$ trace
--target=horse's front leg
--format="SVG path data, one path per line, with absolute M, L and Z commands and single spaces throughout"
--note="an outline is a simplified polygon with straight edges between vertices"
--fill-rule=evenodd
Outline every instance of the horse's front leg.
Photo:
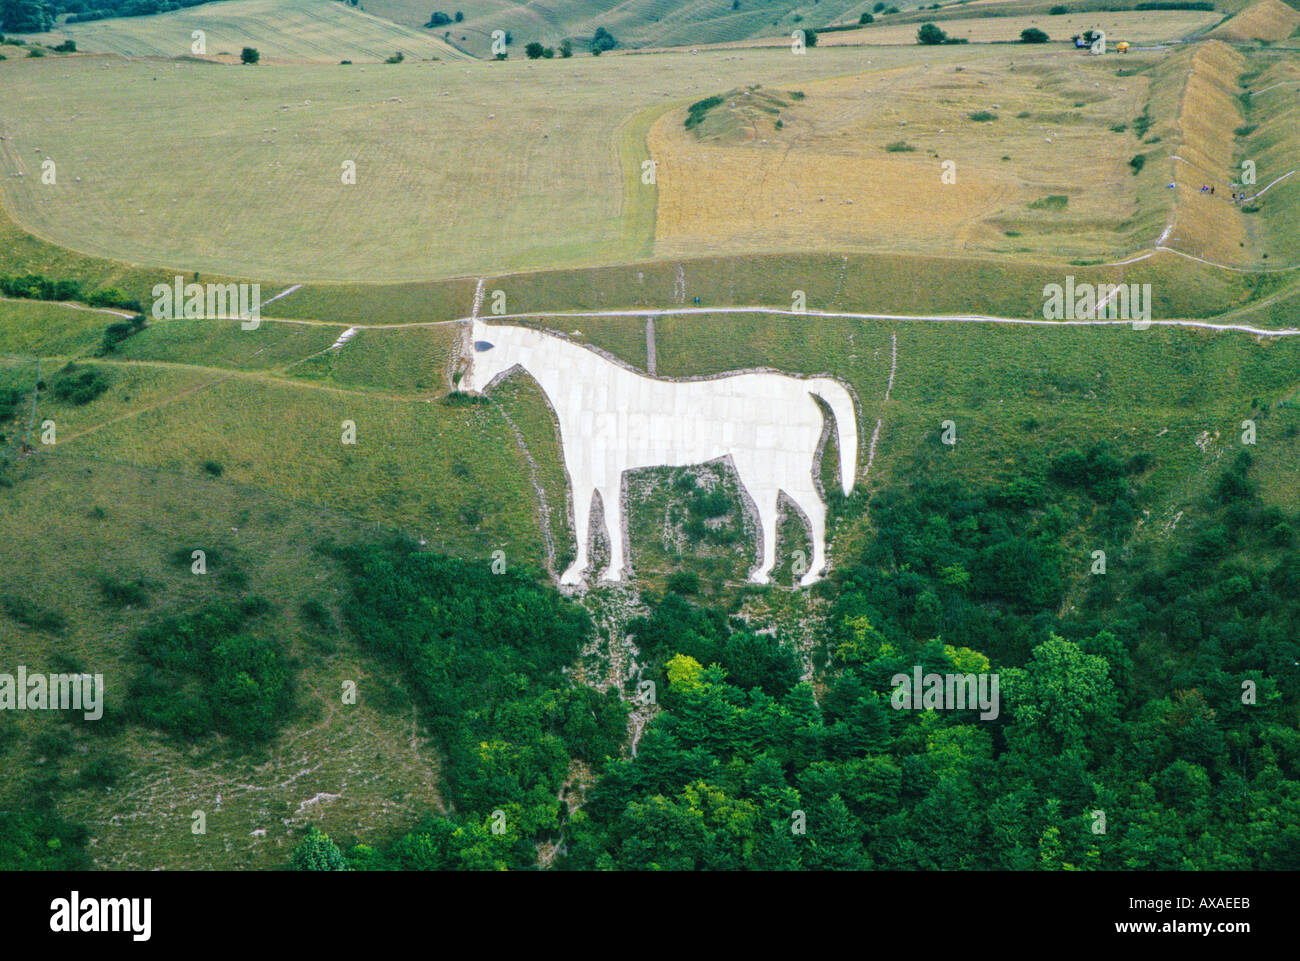
M 609 536 L 610 552 L 609 566 L 601 575 L 601 580 L 618 581 L 623 579 L 624 561 L 623 551 L 624 543 L 624 523 L 623 506 L 621 500 L 621 486 L 622 470 L 614 473 L 614 479 L 599 488 L 601 496 L 606 528 Z

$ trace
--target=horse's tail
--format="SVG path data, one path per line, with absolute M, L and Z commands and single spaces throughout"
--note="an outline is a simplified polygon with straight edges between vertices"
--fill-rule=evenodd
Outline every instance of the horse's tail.
M 858 437 L 856 421 L 856 406 L 853 398 L 846 388 L 837 381 L 829 378 L 813 378 L 807 382 L 810 391 L 825 401 L 830 407 L 835 419 L 840 460 L 842 488 L 846 496 L 850 494 L 855 483 L 858 446 Z

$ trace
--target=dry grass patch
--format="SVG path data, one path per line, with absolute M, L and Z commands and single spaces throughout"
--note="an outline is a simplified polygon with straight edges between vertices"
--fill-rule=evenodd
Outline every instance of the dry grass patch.
M 1136 186 L 1126 167 L 1133 140 L 1110 129 L 1140 112 L 1149 82 L 1141 76 L 1116 78 L 1112 69 L 1091 62 L 1047 56 L 1024 68 L 984 63 L 962 68 L 912 68 L 806 84 L 797 91 L 750 88 L 730 91 L 696 126 L 686 129 L 687 111 L 670 111 L 653 126 L 647 143 L 659 166 L 659 207 L 655 234 L 657 256 L 683 256 L 707 242 L 717 253 L 804 249 L 1006 250 L 1004 232 L 1013 222 L 1029 234 L 1024 251 L 1058 257 L 1110 256 L 1130 249 L 1123 224 L 1135 211 Z M 1049 195 L 1068 196 L 1068 209 L 1030 210 L 1029 204 Z M 955 163 L 955 183 L 944 183 L 944 161 Z M 984 123 L 971 119 L 991 114 L 998 118 Z
M 1214 40 L 1198 46 L 1188 59 L 1188 74 L 1177 117 L 1179 138 L 1173 176 L 1177 201 L 1167 244 L 1173 248 L 1216 262 L 1240 262 L 1245 258 L 1247 238 L 1240 209 L 1231 202 L 1235 131 L 1242 123 L 1237 84 L 1245 60 L 1227 45 Z M 1213 195 L 1201 192 L 1203 184 L 1216 187 Z
M 1278 0 L 1263 0 L 1244 9 L 1210 35 L 1224 40 L 1235 41 L 1261 40 L 1277 41 L 1289 38 L 1300 25 L 1300 13 Z

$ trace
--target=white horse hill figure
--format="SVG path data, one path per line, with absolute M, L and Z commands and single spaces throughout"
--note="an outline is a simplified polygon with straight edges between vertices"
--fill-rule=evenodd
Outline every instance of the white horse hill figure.
M 589 521 L 594 493 L 600 491 L 609 538 L 611 560 L 602 580 L 621 580 L 624 564 L 622 476 L 629 469 L 699 464 L 730 456 L 740 482 L 758 510 L 763 557 L 748 579 L 768 584 L 775 561 L 778 496 L 783 490 L 810 522 L 813 545 L 812 563 L 800 583 L 806 586 L 819 580 L 825 567 L 825 507 L 812 475 L 824 428 L 823 412 L 812 396 L 822 397 L 834 414 L 839 443 L 842 488 L 847 496 L 854 486 L 858 443 L 855 403 L 845 386 L 829 378 L 800 378 L 776 372 L 739 372 L 693 381 L 662 380 L 622 366 L 591 349 L 539 330 L 513 325 L 486 324 L 474 318 L 471 333 L 474 348 L 459 387 L 479 393 L 519 366 L 538 382 L 557 415 L 564 460 L 572 490 L 578 556 L 561 577 L 561 584 L 579 584 L 588 566 Z

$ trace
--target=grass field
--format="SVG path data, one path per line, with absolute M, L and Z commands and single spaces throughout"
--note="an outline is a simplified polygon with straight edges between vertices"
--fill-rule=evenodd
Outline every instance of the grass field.
M 617 129 L 653 107 L 685 102 L 760 76 L 782 84 L 854 72 L 863 68 L 854 50 L 797 58 L 782 50 L 692 57 L 689 72 L 660 57 L 527 62 L 334 67 L 286 67 L 263 71 L 182 62 L 144 63 L 81 57 L 63 62 L 19 61 L 0 64 L 14 110 L 5 116 L 0 144 L 6 198 L 18 222 L 35 234 L 85 253 L 133 262 L 285 281 L 394 281 L 566 264 L 631 260 L 643 254 L 648 238 L 627 226 L 649 221 L 627 202 L 630 170 L 640 171 L 634 136 L 620 139 Z M 113 149 L 127 137 L 170 144 L 164 154 Z M 59 165 L 57 186 L 40 183 L 40 163 L 49 156 Z M 342 184 L 342 164 L 356 162 L 357 184 Z M 475 159 L 486 155 L 513 159 L 488 166 Z M 626 95 L 607 92 L 615 75 Z M 178 83 L 190 96 L 175 97 Z
M 281 68 L 260 73 L 190 63 L 146 64 L 79 58 L 54 68 L 43 62 L 3 64 L 18 111 L 3 129 L 4 188 L 17 221 L 38 236 L 101 257 L 284 282 L 385 282 L 642 259 L 650 251 L 675 257 L 799 248 L 811 236 L 824 244 L 826 214 L 790 217 L 790 209 L 817 203 L 847 217 L 830 242 L 838 248 L 898 247 L 907 230 L 916 231 L 911 249 L 934 249 L 935 227 L 971 221 L 968 249 L 1076 258 L 1127 251 L 1128 231 L 1158 233 L 1164 218 L 1156 173 L 1132 179 L 1123 166 L 1133 151 L 1132 137 L 1108 129 L 1138 113 L 1145 77 L 1113 77 L 1113 63 L 1016 48 L 1014 70 L 1002 50 L 910 47 L 871 52 L 832 47 L 801 58 L 782 50 L 700 54 L 687 72 L 671 68 L 679 54 L 529 63 Z M 711 161 L 666 138 L 680 105 L 759 83 L 793 91 L 834 77 L 845 78 L 789 109 L 790 129 L 735 148 L 722 159 L 737 175 L 725 188 L 749 192 L 756 178 L 765 185 L 746 205 L 715 203 L 690 192 Z M 132 136 L 167 139 L 174 148 L 162 156 L 109 148 L 126 130 L 87 117 L 131 117 Z M 662 151 L 659 194 L 638 177 L 647 152 L 640 133 L 663 111 L 650 141 Z M 1060 193 L 1071 197 L 1068 210 L 1042 214 L 1027 204 Z M 195 112 L 169 92 L 178 82 L 214 109 Z M 466 143 L 513 162 L 483 167 L 465 155 Z M 925 98 L 924 83 L 949 63 L 943 97 Z M 938 163 L 949 158 L 959 164 L 957 185 L 940 185 Z M 608 97 L 602 78 L 618 72 L 628 96 Z M 38 175 L 46 157 L 58 163 L 58 184 L 44 185 Z M 749 208 L 783 207 L 756 230 Z M 357 164 L 357 184 L 343 185 L 340 170 L 348 159 Z M 1105 172 L 1092 191 L 1070 170 Z M 914 153 L 884 153 L 897 140 L 918 148 Z M 998 115 L 990 124 L 969 119 L 981 109 Z
M 236 63 L 244 46 L 258 48 L 263 61 L 338 63 L 342 59 L 377 62 L 401 52 L 410 59 L 465 60 L 466 55 L 430 33 L 394 24 L 339 2 L 316 0 L 224 0 L 153 16 L 117 18 L 63 25 L 47 34 L 31 36 L 33 41 L 53 44 L 72 38 L 80 51 L 115 53 L 130 57 L 176 57 L 196 55 Z M 192 48 L 192 31 L 204 31 L 207 51 L 199 55 Z

